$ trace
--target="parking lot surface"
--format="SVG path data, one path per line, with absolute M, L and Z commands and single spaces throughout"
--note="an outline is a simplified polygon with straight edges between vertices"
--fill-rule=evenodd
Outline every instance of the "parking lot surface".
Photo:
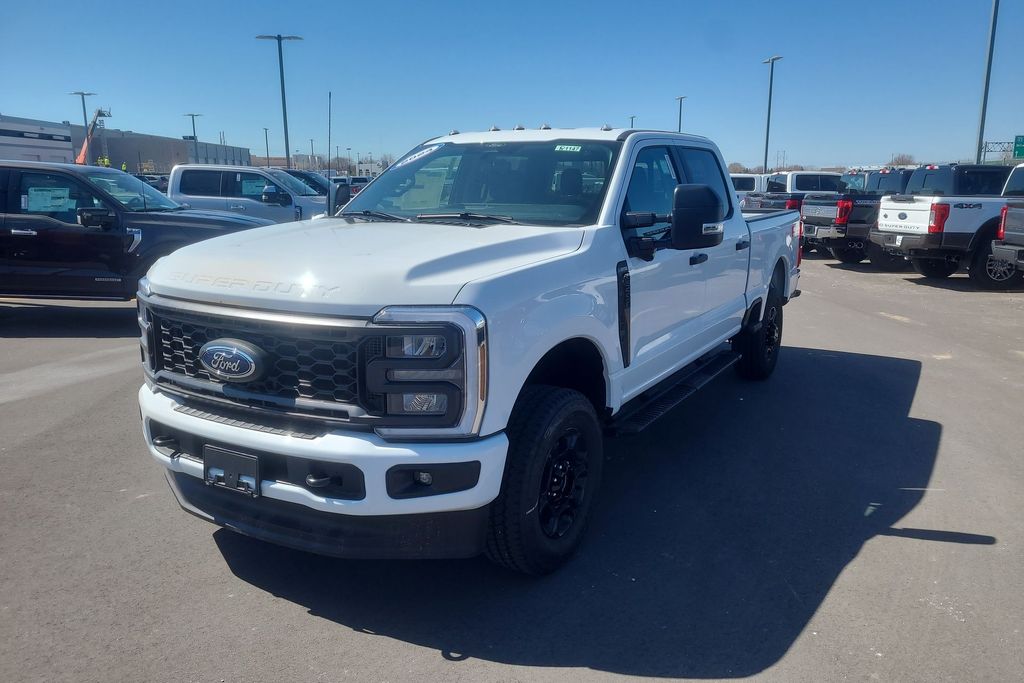
M 340 561 L 279 548 L 221 530 L 181 511 L 142 444 L 135 393 L 141 382 L 133 305 L 0 299 L 0 680 L 210 680 L 518 681 L 614 678 L 618 675 L 715 679 L 760 676 L 767 680 L 1020 680 L 1024 675 L 1024 453 L 1024 293 L 974 292 L 962 274 L 935 285 L 912 273 L 880 273 L 810 257 L 804 261 L 803 296 L 785 308 L 784 352 L 770 381 L 747 385 L 729 374 L 638 437 L 610 440 L 601 499 L 580 556 L 558 573 L 538 580 L 510 574 L 482 560 L 419 562 Z

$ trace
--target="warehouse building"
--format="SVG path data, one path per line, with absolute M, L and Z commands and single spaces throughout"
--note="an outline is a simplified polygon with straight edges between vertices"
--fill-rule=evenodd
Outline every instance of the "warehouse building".
M 120 168 L 123 162 L 130 172 L 167 173 L 175 164 L 192 163 L 224 164 L 250 166 L 252 161 L 249 149 L 236 146 L 202 142 L 194 142 L 190 139 L 166 137 L 109 128 L 98 129 L 94 135 L 89 162 L 94 163 L 96 158 L 102 154 L 109 158 L 112 167 Z M 83 125 L 71 125 L 71 136 L 75 151 L 80 149 L 85 134 Z
M 10 116 L 0 115 L 0 159 L 26 161 L 60 162 L 69 163 L 74 161 L 74 155 L 70 126 L 66 123 L 56 123 Z

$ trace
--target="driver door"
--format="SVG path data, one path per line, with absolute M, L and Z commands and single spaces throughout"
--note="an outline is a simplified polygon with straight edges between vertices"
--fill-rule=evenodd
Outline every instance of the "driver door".
M 261 199 L 265 186 L 275 186 L 281 194 L 287 195 L 288 192 L 260 173 L 254 172 L 244 172 L 224 171 L 223 190 L 228 210 L 245 215 L 268 219 L 278 223 L 292 221 L 295 217 L 295 207 L 290 205 L 285 206 L 275 203 L 263 203 Z
M 84 227 L 78 224 L 77 209 L 82 208 L 106 208 L 114 211 L 86 185 L 72 176 L 57 172 L 15 171 L 10 186 L 13 195 L 8 202 L 10 208 L 4 226 L 10 245 L 6 252 L 10 289 L 17 292 L 62 296 L 102 296 L 120 297 L 123 293 L 123 274 L 126 256 L 126 241 L 124 227 L 119 224 L 105 229 Z

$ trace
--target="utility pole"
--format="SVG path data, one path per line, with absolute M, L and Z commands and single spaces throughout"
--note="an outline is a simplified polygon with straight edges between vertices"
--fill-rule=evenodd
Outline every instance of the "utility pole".
M 347 155 L 346 170 L 346 174 L 350 176 L 355 174 L 353 172 L 352 174 L 351 146 L 346 148 Z
M 268 128 L 264 127 L 263 129 L 265 133 L 266 160 L 266 165 L 269 169 L 270 165 L 269 146 Z
M 630 128 L 631 130 L 634 126 L 634 119 L 637 117 L 634 115 L 632 115 L 628 118 L 630 118 Z
M 196 129 L 195 118 L 203 115 L 202 114 L 196 113 L 187 113 L 182 115 L 184 116 L 191 117 L 192 121 L 193 136 L 194 150 L 194 163 L 198 163 L 198 142 L 197 138 Z
M 682 112 L 683 102 L 686 98 L 686 96 L 679 96 L 675 98 L 678 102 L 678 115 L 677 132 L 681 132 L 682 128 Z
M 283 54 L 282 41 L 289 40 L 304 40 L 299 36 L 275 34 L 277 35 L 260 35 L 256 37 L 257 39 L 268 40 L 276 40 L 278 49 L 282 110 L 286 158 L 286 167 L 291 169 L 290 147 L 287 117 L 285 82 L 283 60 Z
M 767 173 L 768 150 L 769 144 L 771 115 L 773 88 L 774 64 L 783 57 L 775 55 L 765 60 L 761 63 L 769 64 L 770 68 L 768 104 L 765 142 L 763 168 L 763 172 Z
M 998 16 L 999 0 L 993 0 L 988 46 L 986 70 L 984 80 L 976 154 L 976 163 L 982 163 L 982 158 L 984 142 L 984 133 L 985 129 L 990 81 Z
M 328 105 L 328 124 L 327 153 L 328 161 L 327 176 L 331 177 L 332 161 L 330 156 L 331 136 L 331 121 L 332 99 L 332 94 L 329 90 Z
M 84 141 L 88 135 L 88 118 L 86 108 L 85 97 L 97 95 L 96 93 L 85 91 L 76 91 L 68 94 L 73 95 L 80 96 L 81 100 L 84 132 L 83 133 L 83 146 L 85 143 Z
M 314 139 L 309 139 L 310 143 L 310 170 L 313 170 L 314 158 Z

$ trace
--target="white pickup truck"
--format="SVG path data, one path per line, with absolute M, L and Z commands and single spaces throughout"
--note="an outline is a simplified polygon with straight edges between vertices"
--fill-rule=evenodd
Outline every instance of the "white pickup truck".
M 1020 278 L 1012 263 L 993 257 L 992 242 L 996 238 L 1002 209 L 1008 201 L 1001 193 L 1012 171 L 1008 166 L 952 164 L 923 166 L 914 171 L 903 194 L 881 197 L 877 227 L 869 235 L 870 241 L 889 253 L 909 259 L 918 273 L 929 279 L 943 279 L 949 277 L 963 265 L 967 265 L 970 279 L 980 287 L 993 290 L 1007 289 L 1016 285 Z
M 706 138 L 660 132 L 547 128 L 448 135 L 426 142 L 392 165 L 334 217 L 267 227 L 185 248 L 158 261 L 140 284 L 138 312 L 145 382 L 139 394 L 146 444 L 184 509 L 214 523 L 275 543 L 342 557 L 465 557 L 483 553 L 507 567 L 534 575 L 552 571 L 571 556 L 581 539 L 601 479 L 604 432 L 636 433 L 732 365 L 745 378 L 764 379 L 773 372 L 780 350 L 784 304 L 799 293 L 798 213 L 789 211 L 743 216 L 718 148 Z

